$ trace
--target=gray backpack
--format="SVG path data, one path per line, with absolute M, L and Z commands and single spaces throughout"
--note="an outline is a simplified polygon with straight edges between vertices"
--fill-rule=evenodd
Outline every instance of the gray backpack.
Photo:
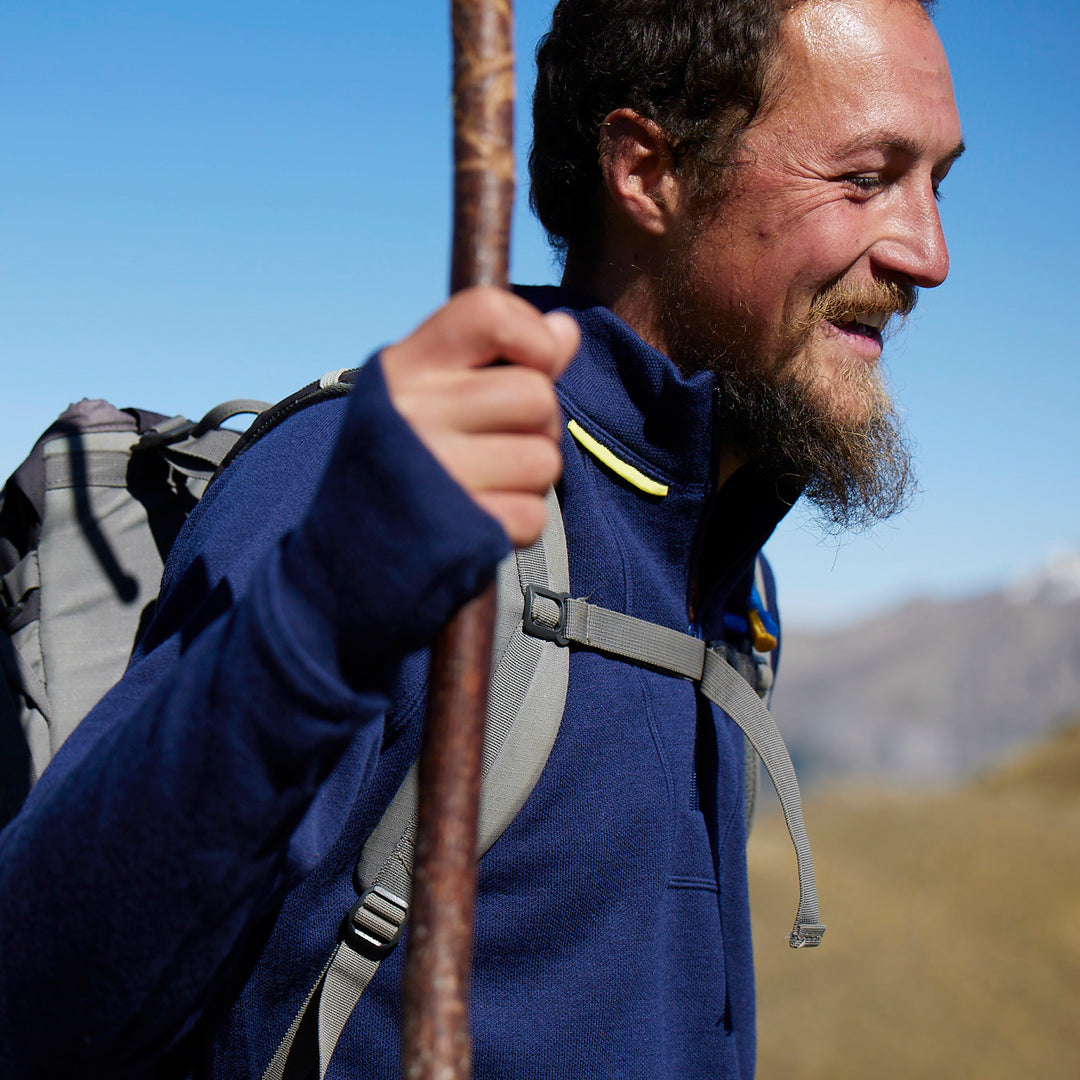
M 132 409 L 119 410 L 105 402 L 84 400 L 69 407 L 43 435 L 0 493 L 0 766 L 0 825 L 15 815 L 29 789 L 75 726 L 124 672 L 136 638 L 152 616 L 165 558 L 183 522 L 239 434 L 219 426 L 234 415 L 265 410 L 263 402 L 236 401 L 214 408 L 199 422 Z
M 155 604 L 165 557 L 186 517 L 215 475 L 242 450 L 300 408 L 351 388 L 351 372 L 331 372 L 270 409 L 262 402 L 235 401 L 214 408 L 199 423 L 87 401 L 72 406 L 47 430 L 7 483 L 0 502 L 0 596 L 4 634 L 0 632 L 0 825 L 16 813 L 28 790 L 74 727 L 121 675 Z M 478 848 L 480 855 L 497 840 L 529 796 L 546 762 L 562 719 L 568 683 L 569 645 L 594 650 L 693 681 L 741 727 L 746 737 L 745 800 L 748 827 L 757 791 L 759 755 L 776 786 L 797 856 L 801 897 L 790 941 L 793 948 L 818 944 L 823 934 L 794 768 L 764 701 L 771 682 L 771 666 L 747 641 L 742 649 L 716 644 L 574 598 L 570 591 L 566 542 L 555 492 L 550 491 L 548 525 L 538 542 L 504 559 L 497 572 L 498 612 L 489 703 Z M 267 1080 L 325 1071 L 345 1023 L 379 965 L 397 944 L 408 916 L 415 832 L 416 778 L 415 766 L 361 850 L 354 875 L 358 899 L 344 918 L 339 939 L 263 1076 Z M 244 435 L 220 427 L 228 418 L 247 411 L 259 414 Z

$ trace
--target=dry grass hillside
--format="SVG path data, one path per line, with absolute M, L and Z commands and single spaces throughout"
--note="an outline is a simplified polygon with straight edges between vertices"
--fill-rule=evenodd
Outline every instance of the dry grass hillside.
M 794 858 L 779 814 L 758 821 L 749 844 L 759 986 L 759 1080 L 888 1080 L 917 1077 L 938 1080 L 1074 1080 L 1080 1076 L 1080 724 L 977 783 L 947 794 L 889 793 L 881 790 L 824 794 L 808 799 L 807 824 L 814 846 L 823 916 L 829 930 L 820 949 L 794 951 L 783 942 L 795 907 Z

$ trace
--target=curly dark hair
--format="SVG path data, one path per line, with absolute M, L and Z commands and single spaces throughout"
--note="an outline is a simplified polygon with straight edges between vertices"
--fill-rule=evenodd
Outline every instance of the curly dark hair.
M 598 217 L 595 197 L 601 182 L 597 149 L 601 125 L 610 112 L 624 106 L 657 123 L 670 137 L 676 168 L 686 168 L 691 182 L 700 185 L 730 161 L 740 135 L 760 111 L 765 100 L 768 61 L 775 49 L 783 16 L 806 0 L 559 0 L 550 30 L 537 47 L 538 76 L 533 101 L 534 140 L 529 159 L 531 184 L 530 203 L 556 250 L 565 253 L 568 247 L 589 244 Z M 916 0 L 928 11 L 934 0 Z

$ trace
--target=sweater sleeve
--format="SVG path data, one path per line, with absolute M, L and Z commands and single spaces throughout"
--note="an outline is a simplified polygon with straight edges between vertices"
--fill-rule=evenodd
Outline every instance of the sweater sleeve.
M 390 689 L 403 656 L 427 644 L 456 607 L 483 586 L 509 545 L 503 532 L 438 465 L 390 404 L 377 360 L 364 367 L 348 400 L 310 406 L 242 454 L 197 508 L 171 555 L 157 617 L 126 675 L 69 739 L 0 839 L 0 1056 L 8 1077 L 170 1075 L 164 1064 L 189 1035 L 254 925 L 277 905 L 290 877 L 289 843 L 318 791 L 344 754 L 368 777 L 377 760 Z

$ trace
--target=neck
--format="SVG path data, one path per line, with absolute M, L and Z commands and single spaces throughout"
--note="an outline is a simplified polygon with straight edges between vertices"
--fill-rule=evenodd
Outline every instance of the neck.
M 737 470 L 747 463 L 748 457 L 744 454 L 731 448 L 723 447 L 720 452 L 717 470 L 717 478 L 716 491 L 720 490 Z
M 632 329 L 644 342 L 667 356 L 671 356 L 664 328 L 658 283 L 661 277 L 654 265 L 656 255 L 616 241 L 597 253 L 587 254 L 573 248 L 568 252 L 562 280 L 563 286 L 593 299 L 611 311 Z

